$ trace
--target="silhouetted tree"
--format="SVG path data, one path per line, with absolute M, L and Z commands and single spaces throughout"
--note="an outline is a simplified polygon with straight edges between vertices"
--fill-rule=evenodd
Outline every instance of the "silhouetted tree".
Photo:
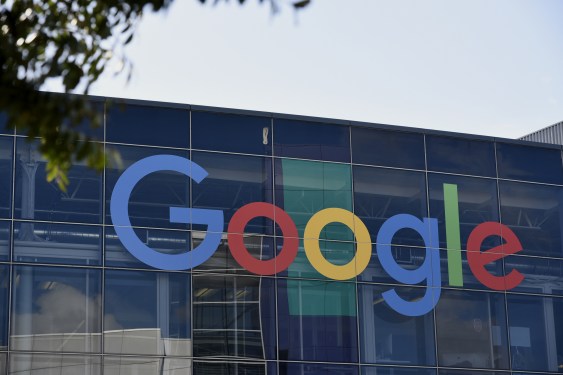
M 118 70 L 130 76 L 132 65 L 123 52 L 124 47 L 134 39 L 136 28 L 144 13 L 161 11 L 170 6 L 172 0 L 0 0 L 0 109 L 7 117 L 7 126 L 29 137 L 41 137 L 39 150 L 47 159 L 47 176 L 50 181 L 56 181 L 62 190 L 68 185 L 67 172 L 74 161 L 85 161 L 90 166 L 98 170 L 102 170 L 107 158 L 101 145 L 91 141 L 77 126 L 86 120 L 93 126 L 101 126 L 101 115 L 80 95 L 55 95 L 39 91 L 48 80 L 61 79 L 65 93 L 73 92 L 87 94 L 90 87 L 107 68 L 111 61 L 122 67 Z M 289 1 L 295 9 L 306 7 L 311 0 Z M 269 3 L 273 12 L 277 12 L 280 0 L 256 0 Z M 229 0 L 198 0 L 202 3 L 211 2 L 216 3 Z M 242 5 L 246 0 L 236 0 Z

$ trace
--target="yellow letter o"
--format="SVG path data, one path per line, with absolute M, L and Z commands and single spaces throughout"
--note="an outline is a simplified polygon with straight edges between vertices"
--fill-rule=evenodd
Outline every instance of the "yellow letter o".
M 347 280 L 355 277 L 359 274 L 363 272 L 368 265 L 370 260 L 372 251 L 371 240 L 368 230 L 363 222 L 355 215 L 350 211 L 338 208 L 328 208 L 320 211 L 313 215 L 306 226 L 304 234 L 304 247 L 307 258 L 313 267 L 320 273 L 326 277 L 337 280 Z M 344 265 L 335 265 L 326 260 L 321 251 L 319 244 L 319 237 L 322 230 L 326 225 L 336 222 L 344 224 L 353 232 L 356 240 L 356 254 L 352 260 Z

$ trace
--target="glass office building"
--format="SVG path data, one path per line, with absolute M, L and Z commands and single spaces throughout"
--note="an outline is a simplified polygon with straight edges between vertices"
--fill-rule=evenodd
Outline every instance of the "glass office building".
M 63 192 L 45 179 L 45 162 L 37 151 L 37 143 L 0 126 L 0 374 L 52 375 L 215 374 L 471 375 L 563 373 L 563 171 L 561 146 L 364 123 L 148 102 L 91 99 L 104 114 L 104 127 L 86 130 L 94 140 L 119 153 L 122 163 L 113 163 L 101 175 L 78 163 L 70 169 L 68 190 Z M 295 223 L 301 239 L 308 220 L 323 208 L 335 207 L 352 211 L 366 226 L 374 243 L 371 262 L 355 279 L 336 281 L 322 276 L 307 259 L 300 239 L 298 256 L 287 269 L 269 277 L 250 274 L 233 259 L 227 239 L 228 224 L 238 208 L 252 202 L 267 202 L 284 209 Z M 109 203 L 115 183 L 126 168 L 145 157 L 163 154 L 186 157 L 204 168 L 209 175 L 199 184 L 183 175 L 165 170 L 148 175 L 138 183 L 129 200 L 130 221 L 138 237 L 155 251 L 176 255 L 195 247 L 207 236 L 205 225 L 170 223 L 170 206 L 223 210 L 225 224 L 220 247 L 209 260 L 191 270 L 161 271 L 138 261 L 124 248 L 113 227 Z M 407 300 L 419 300 L 428 286 L 399 283 L 382 268 L 375 245 L 378 231 L 387 219 L 402 213 L 438 219 L 441 284 L 440 300 L 431 312 L 415 317 L 403 316 L 388 306 L 381 293 L 393 289 Z M 486 264 L 488 272 L 499 277 L 518 269 L 525 279 L 510 291 L 492 291 L 476 279 L 467 262 L 467 240 L 474 227 L 487 221 L 499 221 L 516 233 L 524 249 Z M 444 184 L 457 184 L 463 286 L 449 286 L 445 216 Z M 258 217 L 247 223 L 244 240 L 247 249 L 258 259 L 273 259 L 283 246 L 283 234 L 273 221 Z M 355 254 L 354 235 L 346 226 L 334 222 L 323 229 L 318 242 L 325 257 L 334 264 L 346 264 Z M 425 260 L 425 245 L 415 231 L 401 230 L 393 238 L 392 250 L 395 261 L 405 269 L 417 269 Z M 502 238 L 490 237 L 482 246 L 502 248 Z

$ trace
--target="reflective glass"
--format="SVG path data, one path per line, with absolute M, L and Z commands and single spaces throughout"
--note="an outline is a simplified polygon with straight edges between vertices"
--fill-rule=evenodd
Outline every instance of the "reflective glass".
M 352 127 L 352 147 L 353 163 L 402 168 L 419 169 L 425 169 L 424 142 L 424 137 L 422 134 L 414 133 L 382 130 L 357 127 Z
M 230 362 L 212 362 L 208 361 L 204 362 L 194 361 L 194 370 L 193 375 L 233 375 L 237 374 L 250 375 L 274 375 L 277 373 L 270 370 L 271 366 L 268 366 L 264 363 L 259 362 L 253 363 L 237 362 L 228 361 Z
M 177 108 L 157 107 L 152 106 L 117 103 L 110 106 L 107 111 L 106 128 L 106 140 L 110 142 L 184 148 L 189 148 L 190 140 L 189 123 L 189 110 Z
M 11 225 L 10 221 L 0 221 L 0 261 L 8 261 L 10 258 L 10 249 L 11 229 Z
M 563 299 L 559 298 L 554 298 L 550 300 L 553 304 L 553 314 L 551 315 L 549 307 L 549 300 L 546 304 L 546 322 L 547 322 L 545 331 L 548 338 L 548 361 L 550 361 L 550 367 L 552 368 L 554 363 L 557 364 L 558 371 L 561 372 L 563 361 L 563 307 Z M 554 353 L 554 346 L 556 349 L 556 353 Z M 553 338 L 553 334 L 555 335 L 555 339 Z
M 191 356 L 190 319 L 191 314 L 190 297 L 190 275 L 183 273 L 169 273 L 111 270 L 105 270 L 104 352 L 119 354 L 176 355 Z
M 499 371 L 474 371 L 466 370 L 444 369 L 439 369 L 438 371 L 438 375 L 510 375 L 510 373 L 509 372 Z M 520 375 L 525 375 L 523 374 L 517 373 Z
M 563 316 L 562 303 L 557 299 L 533 296 L 513 295 L 509 294 L 507 297 L 508 319 L 510 326 L 509 336 L 510 340 L 512 368 L 516 370 L 560 372 L 563 338 L 563 324 L 560 320 Z
M 7 125 L 7 114 L 4 112 L 0 112 L 0 134 L 14 135 L 14 131 L 13 129 L 9 129 Z
M 237 115 L 221 113 L 192 111 L 191 115 L 192 133 L 192 149 L 223 151 L 241 153 L 271 155 L 272 149 L 271 119 L 266 117 Z
M 291 375 L 295 374 L 312 375 L 323 375 L 327 374 L 336 375 L 358 375 L 358 367 L 350 365 L 327 364 L 317 363 L 292 363 L 280 362 L 279 367 L 279 375 Z
M 507 326 L 505 312 L 505 299 L 504 294 L 498 293 L 474 292 L 457 290 L 442 290 L 441 297 L 435 310 L 436 318 L 438 353 L 438 366 L 473 368 L 485 368 L 504 369 L 508 368 Z
M 249 277 L 229 275 L 207 274 L 193 274 L 193 280 L 194 300 L 193 304 L 194 324 L 194 356 L 201 357 L 226 358 L 231 357 L 242 358 L 275 359 L 276 332 L 275 321 L 275 292 L 273 279 L 261 277 Z
M 518 256 L 513 256 L 504 257 L 505 269 L 505 273 L 507 274 L 514 270 L 520 272 L 524 277 L 523 281 L 515 288 L 511 290 L 517 292 L 552 295 L 563 295 L 563 261 L 559 259 L 542 258 Z
M 305 360 L 329 362 L 358 362 L 357 331 L 356 289 L 354 283 L 341 282 L 309 281 L 289 279 L 278 279 L 278 332 L 279 336 L 278 356 L 279 360 Z
M 12 191 L 12 182 L 13 178 L 12 176 L 13 154 L 13 139 L 10 137 L 4 137 L 0 136 L 0 218 L 7 218 L 11 217 Z
M 273 202 L 273 188 L 271 158 L 199 152 L 192 152 L 192 161 L 203 167 L 209 174 L 201 183 L 192 183 L 192 208 L 223 210 L 224 219 L 224 229 L 226 233 L 231 218 L 237 209 L 247 204 L 255 202 Z M 245 233 L 273 234 L 273 222 L 267 218 L 261 217 L 250 221 L 245 228 Z M 200 229 L 201 225 L 194 224 L 194 228 Z
M 275 163 L 276 205 L 285 210 L 297 227 L 299 237 L 303 238 L 305 228 L 312 216 L 326 208 L 339 208 L 352 211 L 352 192 L 351 169 L 350 165 L 287 159 L 277 159 Z M 305 254 L 302 241 L 301 240 L 297 257 L 287 270 L 281 275 L 292 277 L 325 278 L 312 268 Z M 321 249 L 331 260 L 340 264 L 345 263 L 351 259 L 354 253 L 353 244 L 321 241 Z M 339 223 L 333 223 L 325 226 L 318 237 L 323 240 L 350 241 L 354 239 L 352 231 L 344 225 Z M 282 240 L 278 237 L 277 249 L 281 250 Z M 282 237 L 282 233 L 278 228 L 277 234 Z
M 0 350 L 7 350 L 8 346 L 8 315 L 9 311 L 8 307 L 9 291 L 10 267 L 7 265 L 0 265 L 0 306 L 4 306 L 0 311 Z M 13 320 L 13 314 L 12 317 Z
M 502 143 L 496 143 L 497 151 L 498 174 L 500 179 L 501 178 L 559 184 L 563 184 L 563 171 L 561 153 L 559 149 L 544 148 Z
M 562 217 L 563 211 L 562 199 L 563 193 L 563 188 L 559 187 L 522 183 L 499 181 L 500 200 L 502 223 L 508 226 L 516 234 L 522 245 L 524 250 L 518 253 L 522 255 L 530 255 L 563 257 L 561 236 L 563 225 Z
M 385 367 L 366 366 L 362 366 L 361 371 L 361 375 L 436 375 L 436 369 L 414 368 Z
M 499 213 L 496 181 L 491 179 L 485 179 L 428 173 L 428 180 L 430 217 L 438 219 L 440 244 L 440 248 L 447 248 L 446 225 L 445 213 L 446 209 L 446 203 L 452 207 L 457 207 L 458 215 L 457 219 L 459 223 L 459 230 L 461 245 L 461 249 L 467 249 L 467 241 L 470 234 L 478 224 L 490 221 L 499 222 Z M 489 236 L 483 244 L 481 249 L 485 249 L 501 245 L 500 239 L 496 236 Z M 456 185 L 457 197 L 457 204 L 452 198 L 448 198 L 443 184 Z
M 70 352 L 100 352 L 101 312 L 101 274 L 100 270 L 77 269 L 58 267 L 24 266 L 15 266 L 13 271 L 12 312 L 10 346 L 12 350 Z
M 12 353 L 10 356 L 10 363 L 9 374 L 44 375 L 65 375 L 80 374 L 97 375 L 101 374 L 101 357 L 93 356 L 54 354 L 42 354 L 38 353 L 28 354 Z M 0 374 L 5 373 L 0 371 Z
M 490 290 L 490 288 L 484 285 L 474 274 L 471 269 L 467 260 L 467 251 L 461 251 L 461 268 L 463 288 L 469 289 Z M 442 285 L 447 286 L 458 287 L 458 285 L 453 284 L 449 284 L 450 270 L 448 263 L 448 250 L 440 250 L 440 266 Z M 501 277 L 504 275 L 503 260 L 502 258 L 484 265 L 484 267 L 487 273 L 494 276 Z
M 88 118 L 77 124 L 73 126 L 68 120 L 63 122 L 64 123 L 60 126 L 64 129 L 71 129 L 78 132 L 87 137 L 91 140 L 95 141 L 104 142 L 104 104 L 103 100 L 92 98 L 90 98 L 86 104 L 89 108 L 95 112 L 95 116 L 97 116 L 98 126 L 95 126 L 95 121 Z
M 377 235 L 383 223 L 389 218 L 397 214 L 411 214 L 420 219 L 427 216 L 426 187 L 425 176 L 423 172 L 394 170 L 379 168 L 354 166 L 353 172 L 354 180 L 354 211 L 367 227 L 371 235 L 372 242 L 376 242 Z M 393 244 L 424 246 L 420 235 L 412 230 L 404 229 L 397 232 L 393 239 Z
M 22 222 L 15 222 L 14 233 L 14 261 L 21 262 L 53 263 L 60 264 L 95 265 L 101 265 L 102 228 L 98 226 L 84 226 L 65 224 Z
M 311 217 L 318 212 L 326 208 L 340 208 L 352 211 L 352 186 L 351 169 L 349 165 L 287 159 L 275 159 L 275 181 L 276 205 L 286 211 L 297 226 L 299 237 L 303 238 L 305 227 Z M 321 233 L 320 239 L 347 241 L 353 240 L 353 234 L 348 228 L 341 224 L 328 224 Z
M 434 324 L 433 313 L 417 317 L 410 317 L 399 314 L 387 305 L 382 297 L 382 293 L 390 289 L 389 287 L 363 284 L 359 284 L 358 289 L 359 298 L 361 363 L 368 363 L 412 365 L 434 365 L 436 361 L 435 356 Z M 424 288 L 393 288 L 406 300 L 415 300 L 424 294 Z
M 352 242 L 329 241 L 319 240 L 318 242 L 321 253 L 327 261 L 335 265 L 344 265 L 354 260 L 356 252 L 356 244 Z M 309 259 L 306 255 L 303 245 L 303 241 L 299 242 L 298 254 L 294 260 L 287 269 L 278 273 L 279 276 L 294 278 L 321 279 L 330 279 L 317 271 L 312 265 Z M 281 251 L 283 244 L 283 238 L 276 237 L 278 255 Z
M 103 365 L 104 363 L 103 375 L 153 375 L 157 374 L 162 375 L 192 375 L 192 360 L 187 358 L 150 357 L 130 357 L 104 356 Z
M 66 193 L 57 186 L 56 181 L 47 182 L 46 169 L 46 162 L 37 150 L 38 142 L 28 143 L 26 139 L 19 138 L 17 142 L 16 179 L 15 194 L 15 218 L 22 219 L 31 219 L 51 221 L 62 221 L 92 223 L 101 223 L 102 203 L 102 174 L 95 171 L 82 162 L 74 163 L 67 175 L 69 182 Z
M 278 362 L 274 361 L 269 361 L 268 363 L 267 361 L 266 374 L 271 375 L 277 375 L 278 373 Z
M 227 240 L 227 236 L 223 234 L 222 239 L 217 249 L 207 261 L 193 269 L 194 272 L 218 272 L 223 273 L 252 274 L 239 264 L 233 257 Z M 262 260 L 273 259 L 275 250 L 274 247 L 274 238 L 260 235 L 244 235 L 243 242 L 247 250 L 254 258 Z M 194 231 L 193 236 L 192 248 L 195 249 L 202 242 L 205 237 L 206 233 L 202 232 Z
M 426 249 L 421 247 L 408 247 L 392 245 L 391 248 L 395 262 L 405 269 L 412 270 L 419 268 L 424 263 L 426 255 Z M 378 256 L 377 245 L 373 243 L 371 259 L 367 268 L 356 278 L 360 281 L 382 283 L 397 283 L 397 281 L 392 278 L 382 266 Z
M 95 141 L 104 141 L 104 125 L 105 103 L 102 101 L 97 101 L 93 99 L 89 101 L 90 108 L 94 110 L 99 117 L 99 122 L 98 126 L 91 120 L 85 120 L 77 126 L 77 129 L 86 135 L 86 136 Z
M 189 229 L 188 224 L 170 223 L 170 207 L 189 207 L 189 193 L 190 179 L 186 176 L 177 172 L 165 171 L 159 171 L 142 178 L 136 185 L 130 198 L 128 207 L 130 219 L 132 226 Z M 149 156 L 166 154 L 189 158 L 188 151 L 181 151 L 143 147 L 113 146 L 112 150 L 118 151 L 123 164 L 120 168 L 116 166 L 106 168 L 106 223 L 111 224 L 111 216 L 110 202 L 115 184 L 124 171 L 134 163 Z
M 320 160 L 346 162 L 350 162 L 350 142 L 349 127 L 339 125 L 318 123 L 284 119 L 274 119 L 274 150 L 275 156 Z
M 191 236 L 189 231 L 163 230 L 148 228 L 132 228 L 140 240 L 155 252 L 169 254 L 177 254 L 186 252 L 190 250 L 190 244 Z M 136 268 L 153 268 L 136 259 L 123 245 L 117 236 L 113 227 L 106 227 L 105 232 L 105 263 L 106 267 Z
M 480 176 L 496 177 L 495 154 L 493 142 L 489 142 L 457 138 L 427 135 L 426 138 L 426 145 L 428 170 Z

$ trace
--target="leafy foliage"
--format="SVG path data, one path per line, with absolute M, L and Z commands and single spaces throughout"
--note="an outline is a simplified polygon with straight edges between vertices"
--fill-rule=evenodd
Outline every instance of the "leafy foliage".
M 50 181 L 55 181 L 63 191 L 68 184 L 66 175 L 73 162 L 86 161 L 88 165 L 98 170 L 102 170 L 107 160 L 102 144 L 94 142 L 77 127 L 86 119 L 94 126 L 101 126 L 102 116 L 80 95 L 59 95 L 38 91 L 48 80 L 61 78 L 65 93 L 76 92 L 87 94 L 90 87 L 107 68 L 110 63 L 121 67 L 120 72 L 128 71 L 130 76 L 132 66 L 123 53 L 123 47 L 132 41 L 136 28 L 144 12 L 151 11 L 156 12 L 166 9 L 174 0 L 0 0 L 0 111 L 7 113 L 9 128 L 17 128 L 18 133 L 41 138 L 40 151 L 47 159 L 47 176 Z M 290 2 L 296 10 L 309 5 L 310 0 L 298 0 Z M 268 1 L 275 13 L 278 9 L 280 0 L 257 0 L 261 2 Z M 218 3 L 222 0 L 198 0 L 202 3 Z M 246 0 L 236 0 L 243 5 Z

